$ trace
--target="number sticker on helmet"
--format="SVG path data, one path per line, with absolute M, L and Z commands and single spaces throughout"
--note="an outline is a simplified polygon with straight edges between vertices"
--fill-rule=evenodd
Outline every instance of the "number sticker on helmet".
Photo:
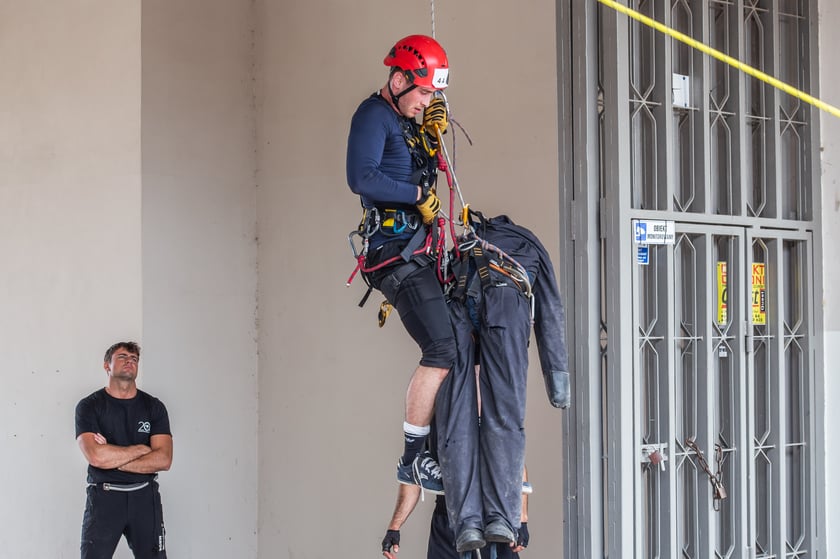
M 434 73 L 432 80 L 432 85 L 437 89 L 441 89 L 445 88 L 448 84 L 448 68 L 435 68 Z

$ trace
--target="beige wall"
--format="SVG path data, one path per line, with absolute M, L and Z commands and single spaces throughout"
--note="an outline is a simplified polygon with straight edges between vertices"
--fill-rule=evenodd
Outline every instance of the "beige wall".
M 172 470 L 161 476 L 170 552 L 172 558 L 256 558 L 257 471 L 256 222 L 252 8 L 249 3 L 220 0 L 145 1 L 142 14 L 143 280 L 143 339 L 147 355 L 144 365 L 154 392 L 169 406 L 174 438 L 175 457 Z
M 18 559 L 78 556 L 79 533 L 84 502 L 84 461 L 74 441 L 73 416 L 77 400 L 105 384 L 101 355 L 116 338 L 138 338 L 142 333 L 140 125 L 140 36 L 139 3 L 87 2 L 86 10 L 67 3 L 33 0 L 0 3 L 0 222 L 0 479 L 4 480 L 0 508 L 0 556 Z
M 401 450 L 404 391 L 419 354 L 394 314 L 382 331 L 376 325 L 376 311 L 382 297 L 374 295 L 363 310 L 355 306 L 365 291 L 360 278 L 348 289 L 343 285 L 355 265 L 345 237 L 360 219 L 358 199 L 350 193 L 345 180 L 345 150 L 350 117 L 361 100 L 383 84 L 388 72 L 381 62 L 391 45 L 404 34 L 430 32 L 429 3 L 319 1 L 307 3 L 258 2 L 260 87 L 258 216 L 260 245 L 260 491 L 259 536 L 261 554 L 280 553 L 283 557 L 375 556 L 393 507 L 396 493 L 395 464 Z M 460 134 L 457 143 L 458 176 L 469 203 L 491 215 L 504 212 L 535 229 L 555 256 L 559 245 L 554 3 L 547 0 L 512 3 L 497 2 L 480 10 L 461 2 L 437 2 L 436 36 L 447 48 L 452 68 L 448 93 L 455 117 L 466 127 L 476 144 L 471 148 Z M 534 369 L 529 417 L 528 461 L 536 491 L 532 501 L 533 557 L 556 556 L 561 544 L 548 535 L 561 532 L 560 412 L 548 406 L 538 369 Z M 403 532 L 402 559 L 424 558 L 432 501 L 427 500 Z

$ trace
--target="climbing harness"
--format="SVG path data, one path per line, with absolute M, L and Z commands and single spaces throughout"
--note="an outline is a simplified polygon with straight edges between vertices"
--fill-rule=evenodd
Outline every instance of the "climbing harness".
M 514 258 L 498 247 L 479 237 L 470 225 L 470 231 L 457 238 L 461 256 L 458 280 L 450 295 L 451 299 L 464 301 L 467 295 L 469 274 L 471 269 L 470 259 L 474 264 L 483 291 L 494 285 L 491 275 L 492 271 L 505 279 L 504 285 L 518 289 L 528 300 L 530 308 L 530 317 L 532 324 L 535 316 L 535 301 L 530 278 L 525 268 Z M 485 221 L 480 213 L 468 209 L 467 216 L 478 216 L 481 221 Z M 467 224 L 472 221 L 468 217 Z
M 422 222 L 420 216 L 416 211 L 401 209 L 391 209 L 385 208 L 381 209 L 374 207 L 372 208 L 363 208 L 363 216 L 357 232 L 361 235 L 369 237 L 375 233 L 380 231 L 386 236 L 397 236 L 407 231 L 415 231 L 422 226 Z
M 350 286 L 357 273 L 361 271 L 368 288 L 365 294 L 359 303 L 360 308 L 364 306 L 374 287 L 365 275 L 402 263 L 392 274 L 396 283 L 400 282 L 418 269 L 434 261 L 438 263 L 439 268 L 447 264 L 448 257 L 445 250 L 444 219 L 439 217 L 430 227 L 428 233 L 420 227 L 404 250 L 400 253 L 374 265 L 366 265 L 369 243 L 369 236 L 365 236 L 361 229 L 352 232 L 347 236 L 357 264 L 347 281 L 346 286 Z M 354 240 L 357 236 L 361 238 L 361 248 L 357 247 Z M 383 316 L 380 312 L 380 328 L 384 323 L 387 313 Z M 420 247 L 415 249 L 412 242 L 419 238 Z

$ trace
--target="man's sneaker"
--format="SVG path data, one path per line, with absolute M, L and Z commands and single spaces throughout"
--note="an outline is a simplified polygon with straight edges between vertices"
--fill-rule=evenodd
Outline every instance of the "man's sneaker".
M 441 472 L 438 464 L 427 450 L 416 456 L 412 463 L 408 464 L 403 464 L 402 457 L 398 463 L 397 472 L 397 479 L 399 483 L 407 485 L 420 485 L 424 490 L 434 494 L 443 495 L 444 491 Z
M 413 469 L 416 482 L 419 485 L 425 490 L 438 495 L 444 495 L 444 489 L 440 467 L 436 460 L 432 457 L 429 451 L 424 451 L 415 458 L 413 465 Z
M 533 489 L 532 485 L 528 482 L 523 480 L 522 484 L 522 488 L 521 493 L 527 495 L 529 495 L 533 493 Z

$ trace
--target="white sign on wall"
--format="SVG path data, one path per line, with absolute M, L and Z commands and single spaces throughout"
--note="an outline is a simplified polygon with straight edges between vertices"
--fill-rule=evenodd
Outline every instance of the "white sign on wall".
M 675 222 L 663 220 L 633 220 L 634 242 L 641 245 L 656 244 L 667 244 L 671 245 L 675 244 Z

